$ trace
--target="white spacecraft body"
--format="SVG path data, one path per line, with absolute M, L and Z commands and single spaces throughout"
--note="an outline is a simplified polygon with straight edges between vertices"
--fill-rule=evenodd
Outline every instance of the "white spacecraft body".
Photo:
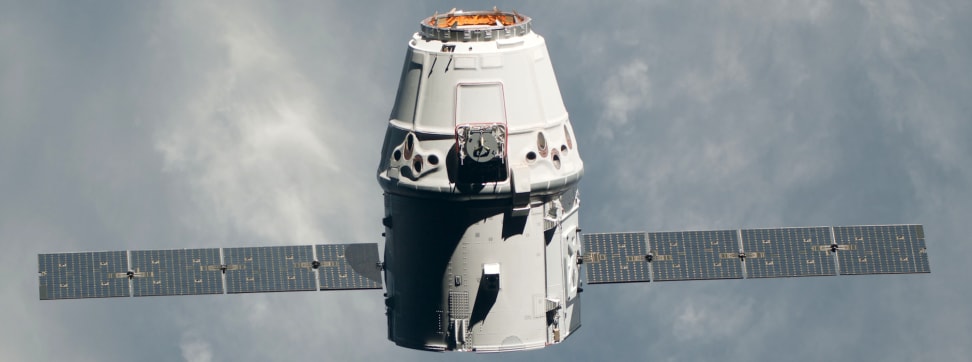
M 579 282 L 578 195 L 576 185 L 583 173 L 583 164 L 543 38 L 532 31 L 529 18 L 513 12 L 458 12 L 428 17 L 409 41 L 397 97 L 390 116 L 377 177 L 385 193 L 385 269 L 388 338 L 403 347 L 431 350 L 503 351 L 539 348 L 561 342 L 579 327 Z
M 532 349 L 562 342 L 580 327 L 580 265 L 583 260 L 587 285 L 702 280 L 781 278 L 819 276 L 930 273 L 922 224 L 797 227 L 692 231 L 579 233 L 577 184 L 583 173 L 583 165 L 542 36 L 532 33 L 530 19 L 514 12 L 452 12 L 427 18 L 409 42 L 400 84 L 381 152 L 377 178 L 385 193 L 384 262 L 379 259 L 378 243 L 257 246 L 163 250 L 130 250 L 37 254 L 40 300 L 309 291 L 385 289 L 388 338 L 400 346 L 422 350 L 496 352 Z

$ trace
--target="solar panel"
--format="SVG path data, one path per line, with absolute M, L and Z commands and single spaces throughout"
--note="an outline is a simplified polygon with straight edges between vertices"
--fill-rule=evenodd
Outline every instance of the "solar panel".
M 380 262 L 377 243 L 368 244 L 342 244 L 316 245 L 320 260 L 318 270 L 320 277 L 320 290 L 361 289 L 382 289 L 382 284 Z
M 653 255 L 652 268 L 654 274 L 652 280 L 658 281 L 725 279 L 739 279 L 743 277 L 742 268 L 742 263 L 739 257 L 739 244 L 736 230 L 709 231 L 652 232 L 647 234 Z
M 587 270 L 587 282 L 591 284 L 608 283 L 644 282 L 650 281 L 650 265 L 647 258 L 648 250 L 644 233 L 605 233 L 601 234 L 587 234 L 583 235 L 585 261 Z
M 588 284 L 633 282 L 815 276 L 909 273 L 930 273 L 922 225 L 879 225 L 873 226 L 810 227 L 706 231 L 630 233 L 603 233 L 583 235 L 587 266 Z M 645 245 L 650 249 L 648 254 L 644 250 Z
M 745 259 L 747 278 L 763 278 L 809 276 L 831 276 L 836 275 L 836 269 L 834 257 L 830 251 L 831 235 L 829 227 L 806 227 L 798 228 L 756 229 L 741 230 Z
M 215 248 L 207 249 L 151 250 L 134 251 L 130 252 L 133 275 L 132 283 L 133 295 L 137 297 L 144 296 L 223 294 L 223 285 L 219 249 Z
M 109 251 L 107 252 L 95 252 L 42 254 L 38 254 L 39 270 L 39 291 L 41 300 L 83 298 L 126 297 L 130 295 L 129 281 L 127 273 L 128 269 L 128 260 L 126 251 Z
M 243 293 L 317 290 L 315 275 L 316 271 L 313 267 L 313 249 L 311 245 L 297 246 L 245 247 L 223 249 L 227 293 Z
M 909 273 L 929 273 L 929 268 L 927 256 L 925 249 L 923 229 L 921 225 L 884 225 L 880 226 L 849 226 L 833 228 L 839 263 L 840 267 L 839 272 L 843 275 Z

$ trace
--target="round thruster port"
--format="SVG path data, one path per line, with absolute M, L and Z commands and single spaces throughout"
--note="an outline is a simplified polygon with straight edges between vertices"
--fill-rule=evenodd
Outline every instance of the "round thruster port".
M 394 161 L 400 161 L 402 157 L 402 151 L 400 150 L 395 150 L 393 153 L 393 157 Z
M 537 137 L 537 148 L 539 152 L 540 156 L 546 158 L 548 154 L 548 151 L 547 142 L 543 132 L 538 132 Z
M 570 132 L 566 124 L 563 126 L 566 142 L 566 144 L 569 149 L 573 149 L 572 138 Z
M 431 154 L 433 155 L 428 155 L 427 160 L 428 163 L 433 166 L 437 165 L 439 162 L 439 158 L 437 155 Z
M 411 159 L 414 151 L 414 140 L 415 136 L 411 133 L 406 136 L 405 143 L 403 148 L 404 158 L 407 160 Z
M 530 151 L 528 152 L 527 152 L 525 156 L 528 163 L 532 163 L 537 159 L 537 155 L 536 152 Z
M 556 169 L 560 169 L 561 165 L 561 161 L 559 152 L 557 149 L 553 149 L 552 151 L 551 149 L 551 157 L 553 164 L 554 165 Z
M 415 171 L 417 173 L 421 173 L 423 168 L 423 157 L 420 155 L 415 155 L 412 161 L 412 167 Z
M 562 155 L 566 156 L 568 152 L 568 148 L 567 145 L 561 145 L 560 150 Z

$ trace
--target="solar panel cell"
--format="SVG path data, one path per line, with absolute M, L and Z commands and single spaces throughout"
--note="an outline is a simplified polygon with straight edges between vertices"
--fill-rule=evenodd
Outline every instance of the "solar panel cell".
M 39 270 L 39 287 L 40 299 L 45 300 L 83 298 L 126 297 L 130 295 L 127 251 L 109 251 L 107 252 L 95 252 L 42 254 L 38 254 Z
M 829 227 L 806 227 L 801 228 L 751 229 L 741 231 L 747 274 L 747 278 L 761 278 L 836 275 L 834 255 L 830 252 L 831 236 Z
M 698 280 L 715 279 L 738 279 L 743 277 L 741 260 L 738 256 L 739 252 L 739 246 L 736 230 L 719 230 L 715 231 L 697 231 L 659 232 L 647 233 L 654 257 L 652 264 L 654 274 L 652 281 Z
M 315 274 L 317 270 L 312 267 L 313 259 L 313 248 L 309 245 L 302 246 L 282 246 L 227 248 L 223 248 L 227 293 L 281 292 L 286 291 L 304 291 L 317 290 Z
M 382 289 L 381 271 L 379 262 L 377 244 L 371 243 L 369 244 L 341 244 L 317 245 L 320 262 L 319 269 L 321 290 L 362 289 Z
M 151 250 L 130 251 L 133 274 L 132 284 L 134 296 L 192 295 L 205 294 L 219 294 L 223 293 L 222 273 L 220 267 L 219 249 L 215 248 L 207 249 Z
M 591 284 L 606 283 L 647 282 L 651 280 L 650 265 L 648 261 L 648 250 L 644 233 L 606 233 L 602 234 L 584 234 L 585 263 L 587 270 L 587 282 Z
M 929 273 L 929 268 L 925 247 L 923 230 L 921 225 L 884 225 L 880 226 L 856 226 L 834 227 L 834 234 L 838 249 L 837 253 L 840 266 L 839 274 L 846 275 L 871 274 L 918 273 Z

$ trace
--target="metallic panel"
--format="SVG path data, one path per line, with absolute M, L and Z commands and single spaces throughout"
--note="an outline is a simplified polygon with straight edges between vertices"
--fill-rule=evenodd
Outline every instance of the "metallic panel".
M 42 254 L 38 254 L 39 270 L 39 291 L 41 300 L 84 298 L 119 297 L 130 297 L 129 281 L 127 276 L 128 264 L 126 251 L 109 251 L 107 252 L 95 252 Z
M 831 276 L 836 275 L 836 262 L 830 250 L 831 240 L 830 227 L 804 227 L 798 228 L 751 229 L 741 231 L 747 274 L 747 278 L 793 277 L 801 276 Z
M 922 225 L 883 225 L 881 226 L 856 226 L 834 227 L 834 233 L 840 267 L 839 271 L 841 275 L 876 274 L 911 273 L 930 273 L 925 246 Z
M 652 265 L 654 274 L 652 281 L 698 280 L 715 279 L 739 279 L 743 277 L 742 264 L 738 256 L 739 250 L 736 230 L 710 231 L 654 232 L 647 235 L 651 244 L 653 257 Z
M 378 254 L 377 243 L 345 244 L 317 245 L 320 262 L 318 269 L 320 277 L 320 290 L 359 289 L 382 289 L 380 261 Z
M 286 291 L 308 291 L 317 290 L 315 274 L 316 270 L 312 267 L 313 259 L 313 248 L 309 245 L 302 246 L 243 247 L 239 248 L 223 248 L 223 255 L 226 268 L 225 272 L 227 293 L 277 292 Z
M 449 318 L 452 319 L 469 319 L 471 310 L 469 300 L 469 293 L 464 291 L 450 291 L 448 296 Z
M 151 250 L 130 251 L 131 266 L 134 273 L 132 281 L 133 295 L 137 297 L 144 296 L 223 294 L 222 273 L 220 267 L 219 249 L 210 248 L 208 249 Z
M 587 269 L 587 282 L 591 284 L 608 283 L 643 282 L 650 282 L 650 270 L 647 258 L 648 252 L 644 233 L 605 233 L 601 234 L 583 234 L 584 250 L 584 256 Z

